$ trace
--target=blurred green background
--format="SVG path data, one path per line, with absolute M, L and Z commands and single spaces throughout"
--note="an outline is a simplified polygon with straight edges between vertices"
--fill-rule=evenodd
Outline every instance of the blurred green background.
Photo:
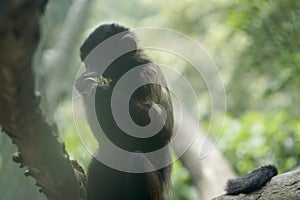
M 199 1 L 195 0 L 177 1 L 168 0 L 162 1 L 138 0 L 127 1 L 119 0 L 112 1 L 106 0 L 99 1 L 83 0 L 53 0 L 48 3 L 45 15 L 41 20 L 43 38 L 35 55 L 34 66 L 36 73 L 36 86 L 42 96 L 42 108 L 49 121 L 55 121 L 62 139 L 66 144 L 67 149 L 73 159 L 77 159 L 85 168 L 91 156 L 82 144 L 76 132 L 72 111 L 72 87 L 80 63 L 78 50 L 81 43 L 91 30 L 101 23 L 114 22 L 122 24 L 132 28 L 147 27 L 160 27 L 174 29 L 189 36 L 203 45 L 220 70 L 226 88 L 227 102 L 227 113 L 223 130 L 217 146 L 224 154 L 239 175 L 245 174 L 250 170 L 264 164 L 272 163 L 278 166 L 280 172 L 290 171 L 300 165 L 300 27 L 300 0 L 247 0 Z M 0 193 L 2 199 L 45 199 L 34 185 L 35 181 L 31 178 L 26 178 L 17 165 L 11 161 L 11 155 L 16 149 L 5 135 L 0 133 Z M 199 77 L 195 77 L 191 67 L 182 62 L 181 69 L 182 73 L 196 89 L 201 112 L 193 114 L 201 120 L 201 126 L 206 128 L 210 125 L 210 136 L 216 139 L 219 135 L 213 131 L 218 125 L 210 124 L 210 97 L 205 84 L 199 84 Z M 199 199 L 199 191 L 192 185 L 189 173 L 178 160 L 174 165 L 172 180 L 175 200 L 194 200 Z M 156 59 L 171 66 L 179 63 L 169 56 L 155 55 Z M 195 106 L 187 103 L 191 110 Z

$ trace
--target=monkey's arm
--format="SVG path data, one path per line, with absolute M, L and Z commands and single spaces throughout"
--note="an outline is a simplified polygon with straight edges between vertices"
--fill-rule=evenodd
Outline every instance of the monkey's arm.
M 247 194 L 255 191 L 263 187 L 272 177 L 277 175 L 278 173 L 276 167 L 271 165 L 266 165 L 268 166 L 263 166 L 257 169 L 252 171 L 243 177 L 238 178 L 234 179 L 230 179 L 227 183 L 225 190 L 226 190 L 227 194 L 232 195 L 237 195 L 242 193 Z

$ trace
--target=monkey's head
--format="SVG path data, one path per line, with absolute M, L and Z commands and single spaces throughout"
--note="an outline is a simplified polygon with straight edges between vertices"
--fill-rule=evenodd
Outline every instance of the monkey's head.
M 120 35 L 120 41 L 118 41 L 117 45 L 124 45 L 128 46 L 129 45 L 135 49 L 136 49 L 137 44 L 136 43 L 136 39 L 133 33 L 127 28 L 123 26 L 114 23 L 112 24 L 107 24 L 101 25 L 94 30 L 85 40 L 81 46 L 80 49 L 80 56 L 82 61 L 84 61 L 88 54 L 98 45 L 107 39 L 113 36 L 118 34 L 119 37 Z
M 120 147 L 129 151 L 134 151 L 139 150 L 145 152 L 149 152 L 159 149 L 167 144 L 172 136 L 173 126 L 173 113 L 171 101 L 169 93 L 162 85 L 166 85 L 164 76 L 160 70 L 159 65 L 154 62 L 145 54 L 141 48 L 136 48 L 136 38 L 133 32 L 122 26 L 115 24 L 106 24 L 100 26 L 93 31 L 84 42 L 80 48 L 81 58 L 86 65 L 86 71 L 80 76 L 76 82 L 76 87 L 83 96 L 85 103 L 89 105 L 93 112 L 96 111 L 97 123 L 91 123 L 97 125 L 98 121 L 105 135 L 115 144 Z M 120 98 L 114 100 L 118 101 L 116 105 L 123 105 L 123 108 L 128 105 L 121 104 L 129 99 L 128 106 L 130 116 L 125 116 L 123 122 L 128 119 L 126 117 L 130 118 L 139 126 L 147 126 L 151 121 L 149 113 L 150 109 L 156 113 L 154 118 L 159 126 L 164 119 L 168 119 L 160 131 L 156 134 L 150 137 L 143 138 L 130 135 L 120 128 L 116 122 L 112 110 L 112 100 L 113 90 L 120 94 Z M 137 70 L 131 71 L 131 79 L 123 83 L 129 87 L 139 85 L 141 86 L 135 90 L 133 94 L 126 91 L 118 91 L 121 89 L 115 87 L 120 79 L 129 71 L 136 67 Z M 166 111 L 166 117 L 160 108 L 154 105 L 156 104 L 161 105 Z M 98 131 L 92 131 L 99 142 L 100 140 Z M 113 38 L 114 43 L 110 43 L 108 39 L 113 36 L 117 36 Z M 106 63 L 106 59 L 111 62 L 110 58 L 116 58 L 110 63 Z M 98 49 L 97 47 L 100 43 L 104 44 Z M 157 84 L 152 84 L 152 82 L 157 82 Z M 95 98 L 91 101 L 90 97 Z M 125 48 L 128 52 L 123 51 Z M 96 94 L 93 96 L 88 94 Z M 95 104 L 88 104 L 91 102 Z

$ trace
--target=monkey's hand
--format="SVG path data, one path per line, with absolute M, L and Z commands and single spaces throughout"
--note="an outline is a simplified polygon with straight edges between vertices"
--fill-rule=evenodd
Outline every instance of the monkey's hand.
M 84 95 L 88 95 L 89 96 L 91 94 L 92 90 L 96 88 L 97 86 L 97 82 L 96 80 L 100 75 L 93 71 L 86 71 L 80 76 L 79 76 L 75 83 L 75 86 L 77 90 L 78 90 L 80 94 Z
M 237 195 L 242 193 L 247 194 L 255 191 L 258 190 L 264 186 L 272 177 L 277 175 L 278 173 L 276 167 L 271 165 L 266 165 L 268 166 L 263 166 L 257 169 L 252 171 L 243 177 L 239 178 L 233 179 L 228 180 L 225 190 L 226 190 L 227 194 L 232 195 Z
M 93 71 L 85 71 L 76 81 L 75 85 L 80 94 L 85 95 L 86 95 L 89 97 L 91 96 L 92 92 L 95 92 L 95 89 L 98 87 L 102 87 L 100 88 L 106 89 L 109 87 L 111 80 L 110 78 L 105 78 Z

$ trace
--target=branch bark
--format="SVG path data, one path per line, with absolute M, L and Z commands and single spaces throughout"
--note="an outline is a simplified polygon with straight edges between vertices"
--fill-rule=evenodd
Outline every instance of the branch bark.
M 241 194 L 236 196 L 224 195 L 221 196 L 213 199 L 214 200 L 254 200 L 258 199 L 265 200 L 278 200 L 276 199 L 285 200 L 296 200 L 300 199 L 300 170 L 295 170 L 297 171 L 293 171 L 278 175 L 272 178 L 270 182 L 266 183 L 268 184 L 260 190 L 252 193 L 250 194 Z
M 41 192 L 45 193 L 48 199 L 62 200 L 71 199 L 69 200 L 83 199 L 85 195 L 83 170 L 79 166 L 73 167 L 68 155 L 65 150 L 63 143 L 59 142 L 52 128 L 44 119 L 39 106 L 39 98 L 34 91 L 34 77 L 32 69 L 32 57 L 39 41 L 39 16 L 43 13 L 47 0 L 6 0 L 0 2 L 0 97 L 0 124 L 2 129 L 12 140 L 17 146 L 20 152 L 14 155 L 14 160 L 24 166 L 29 167 L 25 175 L 34 177 L 41 188 Z

